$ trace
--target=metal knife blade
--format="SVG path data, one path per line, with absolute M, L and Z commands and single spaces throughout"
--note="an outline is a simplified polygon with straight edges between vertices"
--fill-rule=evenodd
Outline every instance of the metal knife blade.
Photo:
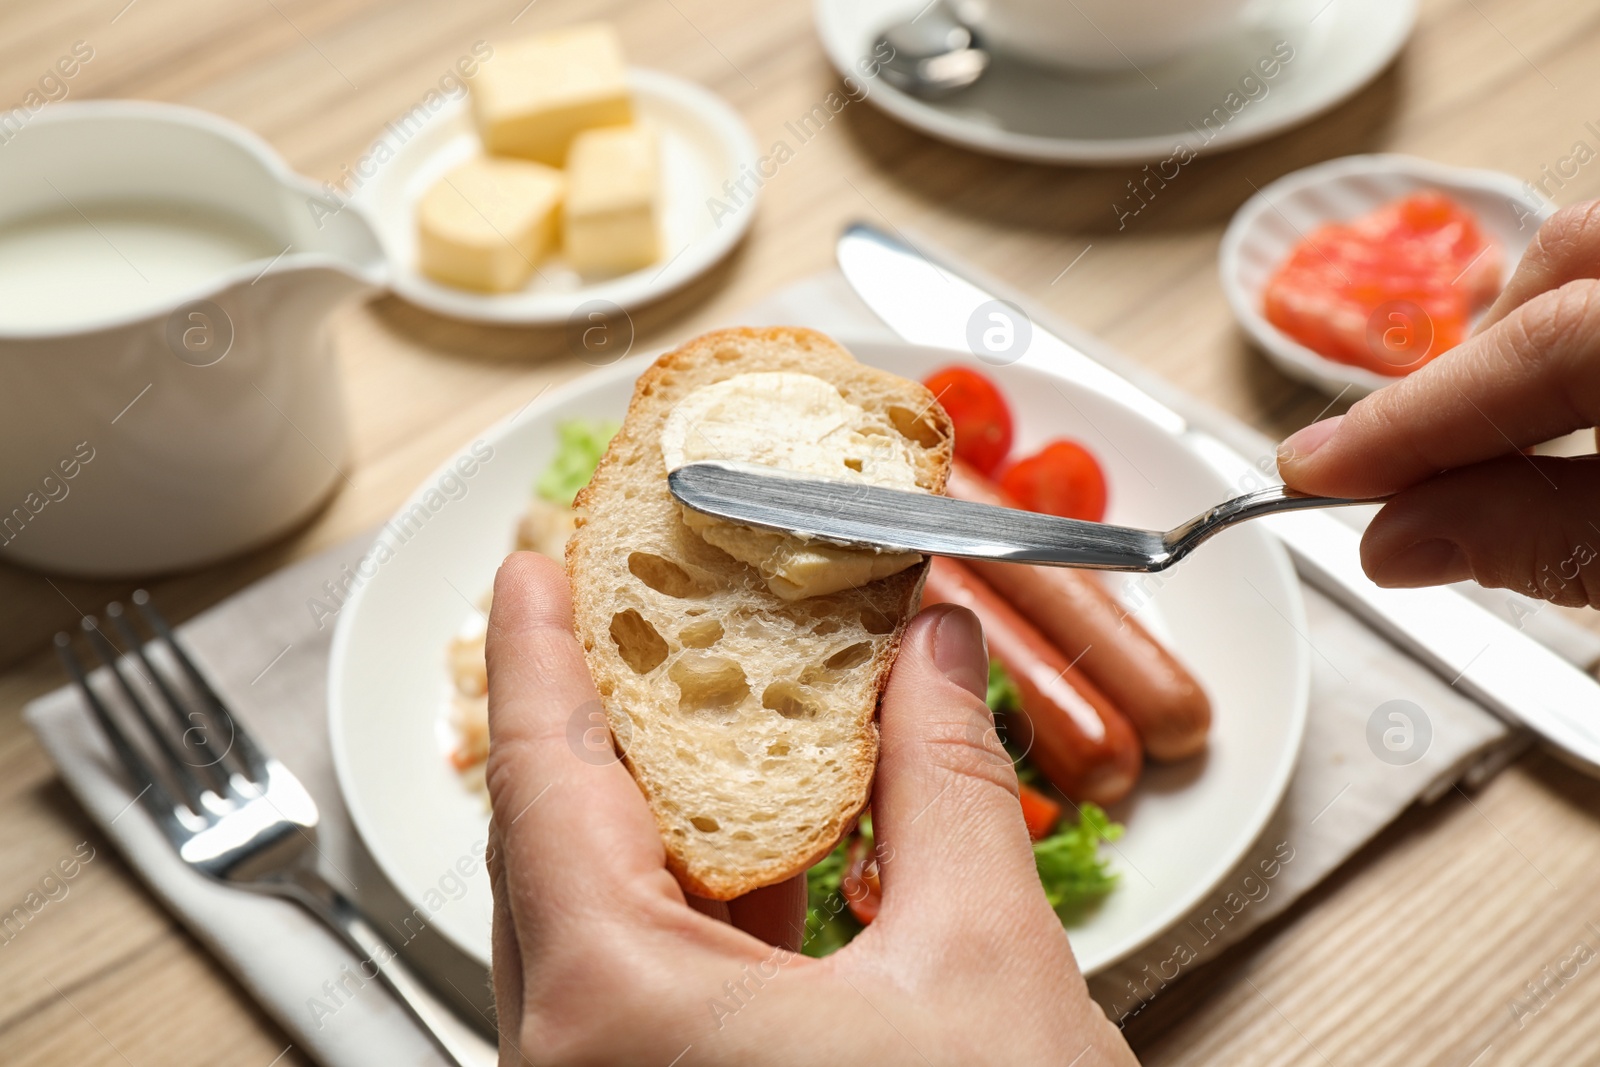
M 947 267 L 937 264 L 907 243 L 864 223 L 849 225 L 837 243 L 836 254 L 842 272 L 863 301 L 898 334 L 909 342 L 935 347 L 961 349 L 968 347 L 968 325 L 975 312 L 998 299 Z M 1035 328 L 1024 359 L 1050 368 L 1078 383 L 1141 413 L 1171 435 L 1181 435 L 1188 429 L 1187 419 L 1057 336 Z
M 723 461 L 700 461 L 677 468 L 668 475 L 670 492 L 681 502 L 702 513 L 745 525 L 775 530 L 833 544 L 949 556 L 1122 571 L 1145 571 L 1159 568 L 1129 564 L 1129 560 L 1170 557 L 1161 533 L 1095 523 L 848 481 L 803 477 L 777 469 Z
M 1259 520 L 1286 546 L 1302 576 L 1455 687 L 1507 721 L 1527 727 L 1548 742 L 1557 754 L 1592 776 L 1600 777 L 1600 683 L 1543 645 L 1466 598 L 1447 588 L 1388 590 L 1374 585 L 1359 568 L 1358 533 L 1325 513 L 1297 512 Z M 968 325 L 975 312 L 998 297 L 900 239 L 859 222 L 847 228 L 837 244 L 837 258 L 843 274 L 868 307 L 905 340 L 941 348 L 967 349 Z M 1025 361 L 1048 368 L 1140 413 L 1160 428 L 1182 440 L 1231 482 L 1262 477 L 1258 468 L 1226 443 L 1189 425 L 1186 418 L 1068 342 L 1033 324 Z

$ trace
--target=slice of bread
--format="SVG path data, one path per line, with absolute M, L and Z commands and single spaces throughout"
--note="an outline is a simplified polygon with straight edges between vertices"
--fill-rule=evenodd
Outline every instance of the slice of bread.
M 942 494 L 951 463 L 953 434 L 949 418 L 924 386 L 859 363 L 843 348 L 821 333 L 794 327 L 713 331 L 659 358 L 639 379 L 625 420 L 576 505 L 584 519 L 565 549 L 579 635 L 619 751 L 652 809 L 665 844 L 669 867 L 689 893 L 723 901 L 802 872 L 831 849 L 866 803 L 877 757 L 876 707 L 906 625 L 918 607 L 927 561 L 865 585 L 818 597 L 787 601 L 773 593 L 756 569 L 713 546 L 683 522 L 681 505 L 669 494 L 659 438 L 669 411 L 694 390 L 739 374 L 794 371 L 823 379 L 867 413 L 866 431 L 906 438 L 920 488 Z

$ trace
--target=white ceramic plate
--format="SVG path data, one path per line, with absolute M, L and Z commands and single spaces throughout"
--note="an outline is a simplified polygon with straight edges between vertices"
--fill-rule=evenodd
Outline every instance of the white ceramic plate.
M 1360 367 L 1334 361 L 1291 339 L 1266 320 L 1262 311 L 1262 293 L 1271 275 L 1302 239 L 1320 224 L 1357 217 L 1399 197 L 1426 189 L 1442 190 L 1473 211 L 1488 234 L 1501 243 L 1507 280 L 1541 222 L 1556 209 L 1517 179 L 1497 171 L 1461 168 L 1396 154 L 1343 157 L 1288 174 L 1260 190 L 1235 212 L 1219 249 L 1219 268 L 1223 289 L 1238 320 L 1275 365 L 1286 374 L 1336 396 L 1353 401 L 1398 379 Z
M 1004 157 L 1046 162 L 1103 164 L 1168 160 L 1180 143 L 1196 153 L 1251 143 L 1303 122 L 1349 97 L 1385 67 L 1408 38 L 1416 15 L 1416 0 L 1269 0 L 1224 39 L 1177 60 L 1123 73 L 1077 74 L 1025 64 L 1000 55 L 977 85 L 943 100 L 925 101 L 900 92 L 879 78 L 871 80 L 869 99 L 894 117 L 943 140 Z M 870 54 L 883 27 L 918 14 L 928 0 L 814 0 L 814 19 L 825 50 L 836 69 L 860 82 L 859 62 Z M 1293 48 L 1293 58 L 1261 89 L 1247 89 L 1255 98 L 1201 131 L 1213 109 L 1227 107 L 1228 96 L 1280 40 Z
M 448 102 L 402 141 L 401 119 L 389 124 L 366 158 L 374 172 L 352 198 L 376 228 L 391 265 L 391 288 L 406 300 L 443 315 L 487 323 L 525 325 L 564 323 L 583 304 L 601 300 L 628 310 L 660 297 L 707 271 L 733 248 L 753 220 L 759 189 L 735 208 L 722 187 L 758 161 L 755 142 L 740 116 L 720 97 L 690 82 L 660 72 L 632 68 L 629 77 L 639 121 L 654 125 L 661 133 L 663 197 L 663 256 L 660 262 L 631 273 L 607 278 L 582 277 L 556 257 L 539 263 L 537 274 L 524 290 L 507 294 L 485 294 L 438 284 L 417 271 L 415 203 L 451 168 L 482 151 L 466 98 Z M 714 214 L 708 204 L 714 199 L 727 203 L 732 212 Z
M 468 880 L 466 895 L 454 901 L 436 893 L 447 872 L 483 838 L 487 821 L 481 800 L 464 788 L 446 761 L 439 725 L 447 681 L 443 650 L 494 577 L 536 475 L 553 455 L 555 423 L 568 418 L 619 418 L 647 359 L 637 357 L 590 375 L 482 434 L 494 457 L 481 465 L 458 499 L 445 501 L 343 607 L 333 644 L 330 683 L 331 740 L 339 783 L 357 828 L 387 876 L 407 899 L 427 907 L 437 928 L 471 957 L 488 962 L 492 903 L 486 879 Z M 1215 724 L 1208 755 L 1177 767 L 1148 767 L 1134 795 L 1111 813 L 1128 827 L 1113 857 L 1123 883 L 1071 936 L 1082 968 L 1092 973 L 1142 946 L 1198 903 L 1250 847 L 1281 798 L 1298 752 L 1306 712 L 1309 666 L 1298 582 L 1283 550 L 1263 530 L 1248 525 L 1228 531 L 1165 576 L 1134 576 L 1123 586 L 1124 597 L 1197 673 L 1215 702 Z M 1081 438 L 1104 462 L 1111 488 L 1110 521 L 1165 529 L 1231 494 L 1230 487 L 1185 448 L 1134 413 L 1027 363 L 990 370 L 1017 412 L 1022 450 L 1063 432 Z M 864 343 L 850 346 L 866 362 L 912 378 L 969 356 L 913 346 Z M 405 506 L 409 511 L 440 484 L 435 474 Z

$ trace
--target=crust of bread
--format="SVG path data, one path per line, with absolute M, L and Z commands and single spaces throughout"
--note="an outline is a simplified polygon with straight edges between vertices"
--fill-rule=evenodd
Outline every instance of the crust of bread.
M 942 494 L 952 458 L 953 431 L 947 415 L 924 386 L 857 362 L 849 352 L 821 333 L 799 327 L 721 329 L 695 339 L 660 358 L 639 378 L 625 419 L 576 505 L 581 519 L 565 550 L 578 632 L 620 756 L 638 784 L 660 828 L 669 867 L 689 894 L 723 901 L 801 873 L 833 848 L 867 802 L 878 754 L 877 707 L 906 626 L 918 608 L 928 561 L 878 581 L 826 596 L 787 602 L 770 591 L 757 571 L 709 544 L 681 521 L 681 506 L 669 494 L 658 440 L 666 416 L 689 392 L 735 375 L 767 371 L 800 372 L 821 378 L 912 444 L 920 487 Z

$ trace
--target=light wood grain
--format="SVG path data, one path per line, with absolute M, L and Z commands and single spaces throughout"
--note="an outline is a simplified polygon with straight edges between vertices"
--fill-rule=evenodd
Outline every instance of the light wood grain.
M 1352 100 L 1311 124 L 1263 144 L 1194 163 L 1121 231 L 1113 207 L 1136 168 L 1051 168 L 999 161 L 953 149 L 897 125 L 867 105 L 851 105 L 769 183 L 750 239 L 712 276 L 635 317 L 641 349 L 708 329 L 781 285 L 827 267 L 838 228 L 858 216 L 918 229 L 1208 401 L 1278 436 L 1317 416 L 1326 401 L 1276 374 L 1242 341 L 1220 294 L 1213 262 L 1222 227 L 1255 186 L 1312 162 L 1359 151 L 1400 151 L 1537 179 L 1600 119 L 1600 9 L 1585 0 L 1427 0 L 1417 33 L 1398 61 Z M 1518 1022 L 1510 1007 L 1581 941 L 1600 951 L 1600 909 L 1588 887 L 1600 862 L 1600 788 L 1543 757 L 1528 757 L 1475 797 L 1459 794 L 1405 817 L 1287 917 L 1167 992 L 1128 1027 L 1148 1064 L 1562 1064 L 1592 1061 L 1600 1044 L 1600 966 L 1585 967 Z M 10 106 L 78 39 L 92 43 L 96 56 L 71 83 L 72 98 L 127 96 L 176 101 L 214 110 L 263 134 L 304 174 L 335 181 L 389 117 L 410 106 L 471 43 L 596 16 L 617 20 L 633 61 L 694 79 L 730 99 L 765 146 L 838 84 L 813 37 L 806 0 L 536 0 L 402 0 L 238 0 L 14 0 L 0 8 L 0 105 Z M 0 949 L 0 1057 L 18 1064 L 268 1064 L 290 1043 L 137 883 L 77 809 L 19 718 L 22 703 L 62 682 L 46 647 L 49 634 L 130 587 L 0 569 L 0 909 L 20 901 L 51 865 L 85 841 L 97 852 L 70 888 Z M 342 491 L 306 528 L 245 558 L 153 585 L 174 616 L 186 617 L 287 562 L 378 523 L 429 470 L 482 427 L 585 368 L 552 331 L 470 328 L 386 299 L 343 313 L 336 326 L 354 441 Z M 1553 191 L 1561 203 L 1600 194 L 1600 163 Z M 306 1062 L 292 1049 L 278 1063 Z

